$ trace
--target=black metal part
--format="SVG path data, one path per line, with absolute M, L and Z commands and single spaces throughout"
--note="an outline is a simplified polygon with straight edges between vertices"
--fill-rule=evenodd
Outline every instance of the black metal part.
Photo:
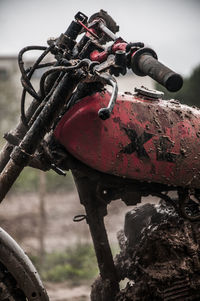
M 74 216 L 73 221 L 76 222 L 80 222 L 84 220 L 88 221 L 87 220 L 87 216 L 83 214 L 79 215 Z
M 118 66 L 122 67 L 126 66 L 126 58 L 125 51 L 119 50 L 118 49 L 115 53 L 115 64 Z
M 189 190 L 185 190 L 180 187 L 168 186 L 162 184 L 154 183 L 140 182 L 136 180 L 128 179 L 123 179 L 119 177 L 115 176 L 108 175 L 92 169 L 82 163 L 73 157 L 62 147 L 62 154 L 58 162 L 52 156 L 52 160 L 56 162 L 57 165 L 63 169 L 67 170 L 71 169 L 82 173 L 90 179 L 94 179 L 98 184 L 96 188 L 96 194 L 100 199 L 105 201 L 105 204 L 109 204 L 112 200 L 121 199 L 127 206 L 131 205 L 135 205 L 141 202 L 141 198 L 150 195 L 155 196 L 164 200 L 169 206 L 173 206 L 179 215 L 191 221 L 197 221 L 200 219 L 199 210 L 199 206 L 200 200 L 199 195 L 199 191 L 191 192 L 197 200 L 197 202 L 191 201 L 189 194 Z M 60 153 L 59 147 L 61 147 L 59 143 L 53 141 L 54 154 Z M 166 194 L 170 191 L 178 191 L 179 195 L 178 198 L 173 198 Z M 128 152 L 133 151 L 134 144 L 130 144 L 129 146 L 125 147 L 125 151 Z M 137 149 L 137 150 L 141 155 L 145 156 L 144 150 L 142 148 L 143 139 L 141 136 L 141 150 Z M 144 138 L 148 139 L 148 137 Z
M 126 73 L 127 65 L 127 61 L 126 52 L 121 50 L 117 50 L 115 53 L 115 63 L 112 67 L 111 65 L 110 72 L 110 74 L 114 74 L 115 76 L 119 76 L 120 74 L 125 75 Z
M 84 24 L 86 24 L 88 19 L 88 17 L 83 13 L 79 11 L 75 16 L 74 18 L 78 21 L 80 21 Z
M 5 139 L 11 144 L 17 146 L 15 145 L 19 145 L 20 141 L 18 138 L 10 133 L 5 133 L 3 137 Z
M 97 185 L 94 181 L 78 172 L 74 171 L 73 170 L 73 174 L 79 195 L 81 203 L 85 208 L 87 218 L 87 222 L 89 226 L 96 254 L 101 277 L 105 285 L 104 297 L 101 299 L 104 300 L 114 301 L 116 295 L 119 291 L 119 286 L 117 273 L 114 264 L 111 250 L 109 244 L 107 235 L 103 219 L 107 212 L 107 204 L 101 201 L 96 194 L 96 189 Z
M 70 38 L 70 39 L 75 40 L 76 40 L 77 36 L 78 36 L 82 29 L 82 27 L 78 22 L 74 21 L 72 21 L 68 28 L 65 32 L 64 34 Z
M 140 42 L 134 42 L 132 43 L 128 43 L 126 47 L 126 52 L 128 52 L 132 49 L 130 48 L 136 48 L 134 47 L 139 48 L 137 47 L 141 48 L 144 47 L 144 43 Z
M 138 49 L 134 54 L 132 57 L 131 62 L 131 66 L 132 70 L 136 75 L 141 76 L 146 76 L 146 72 L 145 74 L 144 71 L 140 69 L 139 64 L 139 60 L 141 56 L 141 55 L 146 54 L 147 54 L 147 53 L 153 57 L 153 58 L 158 59 L 157 55 L 155 51 L 153 49 L 144 47 L 145 48 Z
M 11 154 L 10 158 L 14 161 L 16 165 L 20 166 L 24 164 L 24 162 L 29 162 L 27 161 L 31 160 L 31 155 L 25 152 L 23 148 L 20 146 L 15 146 Z
M 132 57 L 132 62 L 131 60 L 132 68 L 133 72 L 138 75 L 141 76 L 149 75 L 151 77 L 170 91 L 173 92 L 180 90 L 183 84 L 183 80 L 181 76 L 170 69 L 158 61 L 156 53 L 150 48 L 140 48 Z
M 62 33 L 57 41 L 56 46 L 64 50 L 68 50 L 66 49 L 72 50 L 74 47 L 76 43 L 76 41 L 72 39 L 65 34 Z
M 82 30 L 82 26 L 80 23 L 81 21 L 84 25 L 87 21 L 87 16 L 80 12 L 78 12 L 75 16 L 75 21 L 72 21 L 71 23 L 65 32 L 61 34 L 56 43 L 56 46 L 64 51 L 72 51 L 72 50 L 76 44 L 76 40 L 78 36 L 81 32 Z
M 90 228 L 98 263 L 103 285 L 103 289 L 99 293 L 101 296 L 99 300 L 115 300 L 116 295 L 119 290 L 118 282 L 119 282 L 118 276 L 115 269 L 103 220 L 104 217 L 107 213 L 107 205 L 113 200 L 121 198 L 127 205 L 135 205 L 141 202 L 141 197 L 151 194 L 163 198 L 171 204 L 171 199 L 163 194 L 162 191 L 176 190 L 176 188 L 154 183 L 139 182 L 128 179 L 123 179 L 116 176 L 108 175 L 92 169 L 82 163 L 70 155 L 66 153 L 66 163 L 62 160 L 62 166 L 71 169 L 73 174 L 78 191 L 81 203 L 85 207 L 87 219 L 86 220 Z M 86 217 L 82 215 L 75 219 L 79 220 Z

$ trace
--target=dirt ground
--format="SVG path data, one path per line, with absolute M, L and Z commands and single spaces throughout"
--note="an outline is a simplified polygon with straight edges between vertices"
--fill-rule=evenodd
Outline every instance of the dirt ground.
M 73 216 L 80 214 L 84 214 L 84 208 L 80 205 L 77 193 L 74 191 L 69 194 L 49 194 L 45 196 L 45 206 L 46 218 L 40 216 L 40 204 L 38 194 L 9 195 L 2 204 L 0 210 L 0 217 L 1 227 L 14 237 L 21 247 L 27 252 L 38 253 L 40 249 L 41 226 L 45 233 L 44 240 L 45 249 L 48 253 L 53 250 L 63 250 L 67 247 L 73 244 L 80 243 L 91 242 L 88 226 L 85 221 L 78 223 L 73 223 Z M 88 284 L 76 287 L 71 287 L 66 283 L 57 284 L 45 283 L 51 301 L 89 301 L 90 285 Z M 108 231 L 109 239 L 113 246 L 117 245 L 116 233 L 123 228 L 124 218 L 125 213 L 131 209 L 131 207 L 127 207 L 122 201 L 113 201 L 108 207 L 108 215 L 105 219 L 106 226 Z
M 70 287 L 68 283 L 61 283 L 57 284 L 53 283 L 45 283 L 45 286 L 47 290 L 50 300 L 51 301 L 89 301 L 90 299 L 89 294 L 90 296 L 90 287 L 89 285 L 85 285 L 73 287 Z

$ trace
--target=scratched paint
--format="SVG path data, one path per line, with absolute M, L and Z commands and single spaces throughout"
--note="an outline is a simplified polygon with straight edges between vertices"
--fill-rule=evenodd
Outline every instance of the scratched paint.
M 89 166 L 93 168 L 106 173 L 137 180 L 167 184 L 177 186 L 186 186 L 200 188 L 200 113 L 199 109 L 180 104 L 173 100 L 170 101 L 140 98 L 133 95 L 118 95 L 118 99 L 110 118 L 103 122 L 98 116 L 98 110 L 103 107 L 107 106 L 111 95 L 107 91 L 101 94 L 97 93 L 92 96 L 86 97 L 72 107 L 64 116 L 58 125 L 55 131 L 55 136 L 60 143 L 75 157 Z

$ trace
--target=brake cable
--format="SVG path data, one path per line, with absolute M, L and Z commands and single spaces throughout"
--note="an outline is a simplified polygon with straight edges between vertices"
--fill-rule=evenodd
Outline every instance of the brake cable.
M 22 57 L 25 52 L 31 50 L 44 50 L 44 51 L 35 62 L 32 67 L 31 67 L 29 72 L 26 76 L 27 79 L 30 83 L 30 80 L 35 70 L 38 68 L 39 64 L 47 54 L 51 51 L 54 46 L 54 45 L 49 46 L 51 47 L 43 47 L 43 45 L 40 49 L 40 46 L 29 46 L 22 49 L 18 57 L 18 62 L 20 62 L 21 69 L 20 69 L 22 72 L 22 76 L 28 72 L 26 69 L 25 71 L 23 66 L 24 64 Z M 21 118 L 22 122 L 26 127 L 28 123 L 27 120 L 25 113 L 25 104 L 26 92 L 28 92 L 25 87 L 23 88 L 21 99 Z M 37 98 L 36 99 L 37 101 Z

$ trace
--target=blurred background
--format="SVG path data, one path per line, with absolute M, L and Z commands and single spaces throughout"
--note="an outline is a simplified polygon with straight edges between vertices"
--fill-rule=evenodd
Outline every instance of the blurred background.
M 175 98 L 184 103 L 200 106 L 200 36 L 199 32 L 200 24 L 200 0 L 139 0 L 109 1 L 103 0 L 99 1 L 37 0 L 0 0 L 0 141 L 0 147 L 4 145 L 3 134 L 15 125 L 19 118 L 20 99 L 21 93 L 20 74 L 17 63 L 17 55 L 21 48 L 30 45 L 45 45 L 48 37 L 57 37 L 64 32 L 73 19 L 78 10 L 89 16 L 101 9 L 106 10 L 114 19 L 120 27 L 119 35 L 125 40 L 131 42 L 140 41 L 152 48 L 157 52 L 159 60 L 177 72 L 184 76 L 184 85 L 180 92 L 171 94 L 148 77 L 140 78 L 130 73 L 122 78 L 118 78 L 119 86 L 121 91 L 134 91 L 134 87 L 142 85 L 164 91 L 166 98 Z M 79 298 L 75 300 L 88 300 L 90 285 L 97 274 L 97 269 L 87 225 L 82 222 L 81 226 L 72 223 L 73 215 L 84 213 L 83 209 L 79 203 L 71 175 L 64 177 L 59 176 L 53 172 L 43 173 L 27 167 L 20 176 L 1 207 L 0 214 L 1 226 L 12 235 L 31 257 L 41 273 L 42 277 L 46 282 L 53 300 L 70 300 Z M 114 254 L 118 249 L 116 232 L 123 228 L 124 213 L 129 210 L 121 201 L 115 201 L 109 208 L 109 215 L 106 219 L 110 239 Z M 34 52 L 26 57 L 27 66 L 32 65 L 38 53 Z M 38 85 L 40 73 L 35 73 L 33 78 L 35 86 Z

